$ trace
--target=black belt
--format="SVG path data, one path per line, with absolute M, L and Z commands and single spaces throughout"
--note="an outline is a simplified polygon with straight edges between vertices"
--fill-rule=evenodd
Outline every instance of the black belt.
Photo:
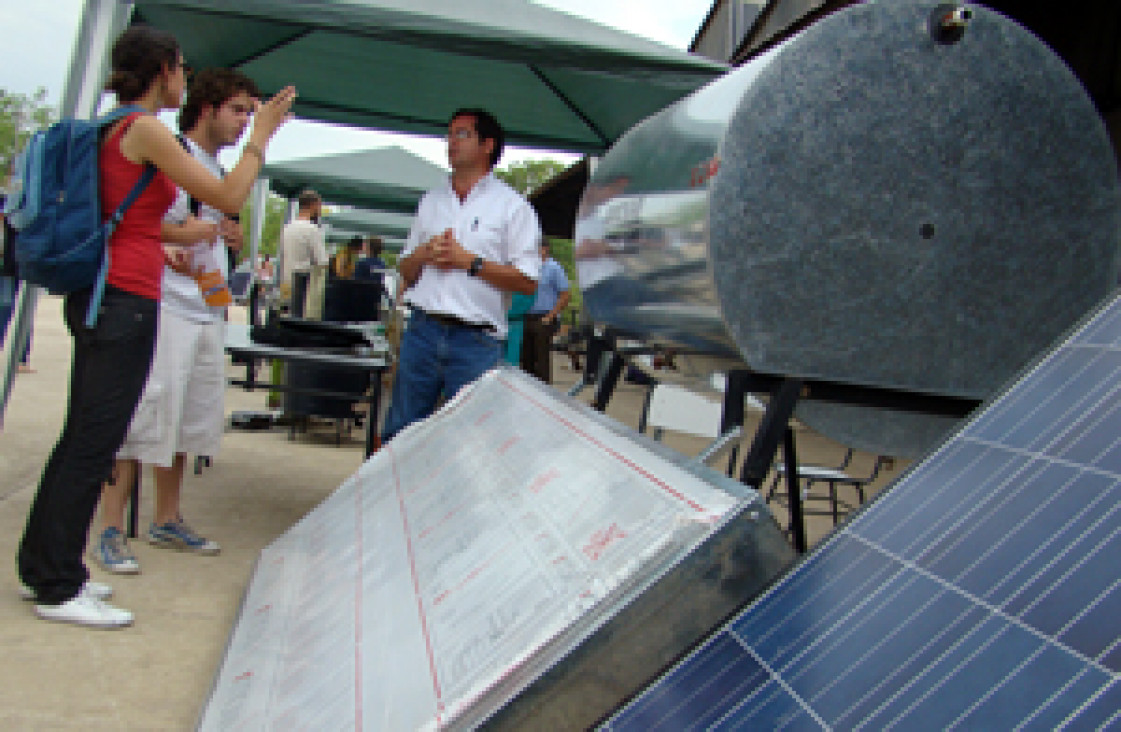
M 475 323 L 464 320 L 456 316 L 448 314 L 430 312 L 413 306 L 415 309 L 426 317 L 445 326 L 457 327 L 481 331 L 490 331 L 494 328 L 488 323 Z

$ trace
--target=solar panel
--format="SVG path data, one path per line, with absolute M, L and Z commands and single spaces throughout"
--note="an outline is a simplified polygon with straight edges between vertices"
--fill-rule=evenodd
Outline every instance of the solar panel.
M 887 728 L 1050 729 L 1067 724 L 1079 729 L 1121 724 L 1121 368 L 1121 300 L 1106 305 L 935 452 L 833 536 L 821 548 L 608 721 L 609 730 Z

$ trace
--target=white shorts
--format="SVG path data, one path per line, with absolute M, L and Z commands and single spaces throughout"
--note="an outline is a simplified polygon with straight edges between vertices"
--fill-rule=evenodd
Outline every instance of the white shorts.
M 192 321 L 161 308 L 154 360 L 141 401 L 134 416 L 125 442 L 116 455 L 123 459 L 138 459 L 141 463 L 170 467 L 176 453 L 216 456 L 224 429 L 224 394 L 225 388 L 224 321 L 201 323 Z

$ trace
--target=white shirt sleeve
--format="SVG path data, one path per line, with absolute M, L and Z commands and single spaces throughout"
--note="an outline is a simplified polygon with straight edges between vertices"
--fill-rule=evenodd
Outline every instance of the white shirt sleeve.
M 530 204 L 523 199 L 519 199 L 507 222 L 507 261 L 528 277 L 536 281 L 540 278 L 542 262 L 539 248 L 542 234 L 536 213 Z
M 408 234 L 400 256 L 401 259 L 408 257 L 416 248 L 420 243 L 422 229 L 424 224 L 426 211 L 430 196 L 426 193 L 421 199 L 419 203 Z

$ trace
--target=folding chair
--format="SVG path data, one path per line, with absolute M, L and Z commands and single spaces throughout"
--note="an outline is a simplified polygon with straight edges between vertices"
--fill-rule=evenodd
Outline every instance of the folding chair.
M 801 484 L 803 501 L 812 500 L 811 490 L 815 484 L 824 483 L 827 487 L 827 498 L 830 504 L 829 512 L 835 525 L 840 521 L 842 507 L 847 514 L 866 501 L 866 488 L 877 479 L 881 470 L 892 462 L 892 457 L 881 455 L 877 457 L 868 476 L 855 476 L 846 472 L 854 456 L 854 448 L 848 448 L 840 464 L 835 467 L 808 464 L 798 466 L 798 478 Z M 786 477 L 785 464 L 780 461 L 775 464 L 775 475 L 767 492 L 767 501 L 778 500 L 783 494 L 778 491 L 778 486 Z M 855 504 L 842 500 L 838 493 L 838 486 L 847 486 L 854 489 L 858 499 Z
M 649 386 L 640 419 L 639 432 L 645 432 L 650 428 L 652 438 L 661 442 L 665 430 L 706 438 L 713 441 L 694 458 L 696 462 L 709 463 L 742 435 L 742 428 L 737 427 L 725 433 L 720 432 L 723 405 L 678 385 L 657 382 Z

